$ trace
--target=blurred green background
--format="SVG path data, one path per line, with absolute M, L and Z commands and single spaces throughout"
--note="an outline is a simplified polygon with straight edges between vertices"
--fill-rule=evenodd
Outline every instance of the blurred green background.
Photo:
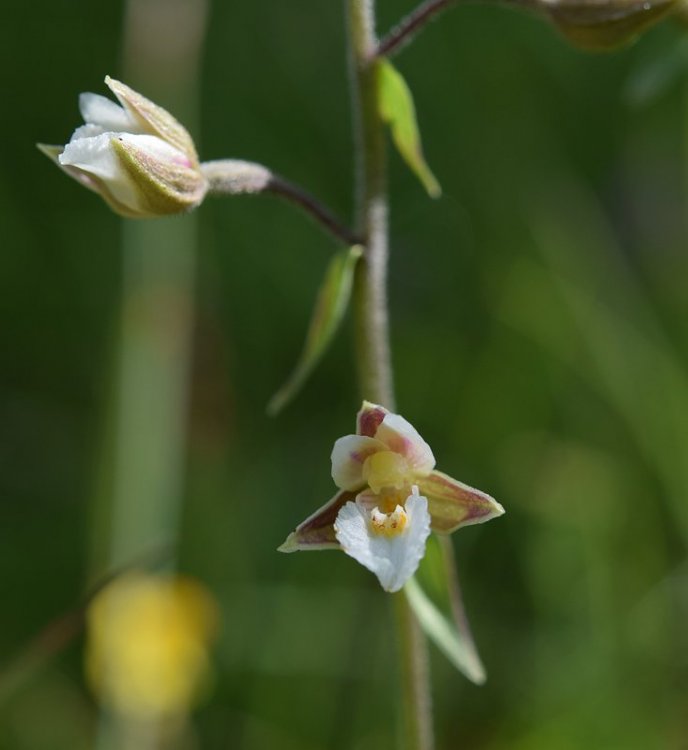
M 392 750 L 395 696 L 394 636 L 385 597 L 371 575 L 340 553 L 278 555 L 276 548 L 299 521 L 330 496 L 329 455 L 333 439 L 352 430 L 358 401 L 348 325 L 298 399 L 277 419 L 267 418 L 264 405 L 289 373 L 301 346 L 315 291 L 336 244 L 293 208 L 268 197 L 210 200 L 193 217 L 160 222 L 161 229 L 127 229 L 98 199 L 67 179 L 35 149 L 35 141 L 64 143 L 78 123 L 77 92 L 105 93 L 104 74 L 125 79 L 189 124 L 203 158 L 237 157 L 259 161 L 305 186 L 347 218 L 352 214 L 352 147 L 342 2 L 307 0 L 212 3 L 197 76 L 186 76 L 187 101 L 176 101 L 175 77 L 149 77 L 135 45 L 123 53 L 124 5 L 39 0 L 3 7 L 0 50 L 3 87 L 1 199 L 0 546 L 0 664 L 8 664 L 46 623 L 72 606 L 108 566 L 114 478 L 140 473 L 129 521 L 146 546 L 146 480 L 179 501 L 179 568 L 203 580 L 219 602 L 224 625 L 214 651 L 214 689 L 194 716 L 189 748 Z M 473 687 L 432 650 L 438 748 L 483 750 L 678 749 L 688 748 L 688 229 L 685 218 L 688 184 L 687 59 L 681 28 L 666 22 L 627 50 L 597 57 L 574 51 L 543 21 L 501 7 L 464 7 L 433 24 L 396 61 L 414 92 L 427 157 L 445 192 L 431 202 L 395 154 L 391 155 L 393 348 L 400 410 L 432 445 L 441 469 L 493 494 L 507 509 L 506 517 L 453 536 L 469 615 L 489 677 L 485 687 Z M 82 678 L 82 638 L 77 639 L 0 701 L 0 747 L 15 750 L 93 748 L 99 712 Z M 194 320 L 161 293 L 153 305 L 156 329 L 167 343 L 161 372 L 144 370 L 129 384 L 139 397 L 129 434 L 117 433 L 117 393 L 126 259 L 139 281 L 149 264 L 188 302 L 195 288 Z M 186 325 L 193 335 L 187 426 L 171 427 L 155 406 L 168 352 L 184 361 Z M 182 44 L 188 28 L 152 23 L 143 36 L 159 46 Z M 379 0 L 380 29 L 386 29 L 413 6 L 409 0 Z M 198 232 L 195 260 L 179 249 L 179 239 Z M 167 464 L 149 443 L 160 434 L 170 440 Z M 117 443 L 130 462 L 114 468 Z M 185 392 L 182 367 L 172 391 Z M 124 324 L 137 335 L 136 314 Z M 154 462 L 164 476 L 146 477 Z

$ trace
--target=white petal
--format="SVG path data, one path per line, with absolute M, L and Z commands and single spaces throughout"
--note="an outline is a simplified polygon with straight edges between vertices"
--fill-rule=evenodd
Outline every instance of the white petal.
M 143 132 L 140 127 L 129 115 L 124 108 L 104 96 L 89 92 L 79 95 L 79 108 L 85 123 L 99 126 L 101 131 L 128 132 L 138 133 Z
M 95 137 L 104 133 L 104 129 L 98 125 L 92 124 L 86 124 L 77 128 L 72 135 L 70 139 L 70 143 L 79 139 Z
M 368 456 L 382 450 L 386 450 L 386 446 L 377 439 L 358 435 L 346 435 L 335 442 L 331 456 L 332 466 L 332 477 L 338 488 L 352 491 L 363 488 L 366 484 L 363 475 L 363 464 Z
M 416 490 L 406 501 L 405 508 L 408 518 L 405 530 L 396 536 L 390 537 L 376 534 L 371 531 L 369 523 L 370 511 L 350 501 L 340 510 L 334 525 L 337 539 L 344 551 L 376 575 L 381 585 L 386 591 L 393 592 L 400 590 L 408 579 L 414 574 L 425 552 L 425 544 L 430 532 L 430 518 L 427 508 L 427 499 L 418 495 Z
M 112 133 L 104 133 L 95 137 L 89 138 L 81 138 L 66 145 L 64 151 L 59 157 L 60 164 L 65 167 L 74 167 L 98 178 L 103 181 L 114 198 L 126 206 L 135 207 L 139 205 L 139 192 L 132 180 L 122 167 L 118 157 L 112 148 L 111 141 L 117 136 Z
M 60 163 L 64 166 L 72 166 L 77 167 L 106 180 L 115 179 L 121 170 L 118 158 L 111 147 L 111 141 L 115 134 L 107 132 L 94 137 L 80 138 L 67 144 L 59 159 Z
M 411 424 L 398 414 L 386 414 L 384 419 L 376 431 L 375 438 L 386 444 L 391 450 L 402 455 L 406 458 L 409 465 L 418 475 L 426 475 L 435 467 L 435 459 L 430 447 Z

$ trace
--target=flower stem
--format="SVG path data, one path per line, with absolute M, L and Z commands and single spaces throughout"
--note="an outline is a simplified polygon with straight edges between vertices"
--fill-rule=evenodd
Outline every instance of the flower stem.
M 364 254 L 357 267 L 354 285 L 354 301 L 356 320 L 357 357 L 361 390 L 365 398 L 394 410 L 394 395 L 390 352 L 387 296 L 388 220 L 386 146 L 384 125 L 379 113 L 376 64 L 370 59 L 376 47 L 373 0 L 347 0 L 349 7 L 350 54 L 355 119 L 357 186 L 356 195 L 359 231 L 364 240 Z
M 317 223 L 337 239 L 348 245 L 361 244 L 361 238 L 339 220 L 330 209 L 301 187 L 257 163 L 231 159 L 203 162 L 201 169 L 208 182 L 208 190 L 211 195 L 228 195 L 270 193 L 277 195 L 299 206 Z
M 401 591 L 393 595 L 399 645 L 400 652 L 403 656 L 400 667 L 404 719 L 401 724 L 404 734 L 402 746 L 408 750 L 431 750 L 434 746 L 432 719 L 432 709 L 428 655 L 425 637 L 410 606 L 405 593 Z
M 457 0 L 426 0 L 407 16 L 383 38 L 377 46 L 374 53 L 376 57 L 391 56 L 397 52 L 406 44 L 412 40 L 416 33 L 438 14 L 457 2 Z
M 265 190 L 283 197 L 299 206 L 318 223 L 340 240 L 349 245 L 361 244 L 361 237 L 339 221 L 330 210 L 316 199 L 309 193 L 295 184 L 277 175 L 273 174 Z
M 394 410 L 394 393 L 390 352 L 387 291 L 388 237 L 388 212 L 385 128 L 379 113 L 377 70 L 374 56 L 376 48 L 374 0 L 347 0 L 351 73 L 355 123 L 357 170 L 357 202 L 359 231 L 364 240 L 364 254 L 357 266 L 354 282 L 357 358 L 361 391 L 365 398 Z M 432 750 L 433 745 L 428 664 L 425 639 L 404 594 L 393 595 L 399 649 L 403 746 L 407 750 Z
M 442 12 L 458 4 L 461 0 L 425 0 L 405 17 L 382 38 L 376 46 L 371 55 L 372 58 L 390 57 L 398 53 L 405 46 L 414 39 L 417 34 L 431 21 Z M 539 10 L 537 0 L 493 0 L 498 4 L 509 6 L 516 6 L 535 11 Z M 473 0 L 473 2 L 480 2 L 480 0 Z

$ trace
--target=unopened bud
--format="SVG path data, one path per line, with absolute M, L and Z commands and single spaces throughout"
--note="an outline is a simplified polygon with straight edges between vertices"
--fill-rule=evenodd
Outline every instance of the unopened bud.
M 207 182 L 201 171 L 193 141 L 184 127 L 168 112 L 120 82 L 106 76 L 105 82 L 119 101 L 121 106 L 98 94 L 85 93 L 80 96 L 79 105 L 85 124 L 77 129 L 64 147 L 39 145 L 40 149 L 56 162 L 65 172 L 102 197 L 115 212 L 130 218 L 149 218 L 185 212 L 197 206 L 203 199 L 207 190 Z

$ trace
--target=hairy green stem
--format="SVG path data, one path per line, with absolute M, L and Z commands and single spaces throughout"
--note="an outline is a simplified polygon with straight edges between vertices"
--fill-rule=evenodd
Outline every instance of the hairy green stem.
M 434 747 L 432 717 L 429 665 L 426 639 L 409 604 L 406 594 L 402 591 L 392 595 L 397 626 L 397 635 L 401 655 L 400 670 L 402 696 L 404 715 L 401 725 L 403 730 L 402 747 L 408 750 L 430 750 Z
M 388 220 L 386 150 L 384 125 L 379 113 L 376 65 L 369 60 L 377 45 L 374 30 L 374 8 L 372 0 L 347 0 L 349 7 L 350 57 L 355 113 L 358 231 L 364 241 L 365 253 L 358 265 L 354 285 L 354 301 L 356 321 L 357 356 L 361 389 L 365 398 L 394 409 L 394 397 L 390 351 L 387 294 Z
M 354 285 L 357 357 L 360 385 L 364 398 L 395 409 L 390 351 L 387 292 L 388 238 L 388 208 L 386 162 L 386 134 L 379 110 L 376 64 L 373 59 L 376 48 L 374 0 L 347 0 L 350 43 L 350 58 L 356 133 L 358 229 L 364 240 L 365 251 L 357 267 Z M 404 595 L 396 594 L 393 599 L 399 649 L 403 746 L 406 750 L 432 750 L 433 744 L 428 665 L 425 639 Z

